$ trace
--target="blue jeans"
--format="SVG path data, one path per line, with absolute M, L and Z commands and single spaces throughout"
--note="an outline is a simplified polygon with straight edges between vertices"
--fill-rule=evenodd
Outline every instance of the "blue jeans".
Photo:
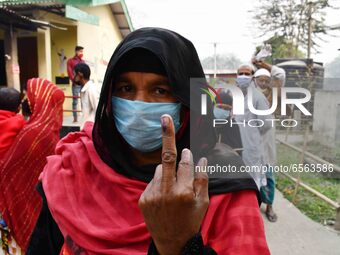
M 77 112 L 76 112 L 78 108 L 77 109 L 78 103 L 78 98 L 73 98 L 72 101 L 72 105 L 73 115 L 74 119 L 77 119 Z M 80 96 L 80 92 L 82 87 L 79 85 L 72 85 L 72 95 L 73 97 L 78 96 Z

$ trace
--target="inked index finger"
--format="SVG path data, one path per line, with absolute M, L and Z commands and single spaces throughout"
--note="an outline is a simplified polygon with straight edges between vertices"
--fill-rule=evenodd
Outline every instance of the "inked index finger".
M 168 187 L 174 182 L 176 175 L 176 168 L 177 154 L 175 136 L 175 130 L 172 118 L 169 114 L 165 114 L 161 116 L 162 130 L 162 170 L 163 168 L 162 177 L 162 184 Z

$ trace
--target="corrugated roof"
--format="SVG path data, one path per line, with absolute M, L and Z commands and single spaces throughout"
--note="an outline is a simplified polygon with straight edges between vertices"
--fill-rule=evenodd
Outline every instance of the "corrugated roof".
M 35 30 L 40 27 L 44 27 L 43 26 L 42 24 L 38 24 L 27 17 L 17 13 L 15 11 L 8 9 L 5 7 L 0 7 L 0 24 L 1 24 L 27 30 Z
M 38 28 L 49 27 L 53 27 L 58 29 L 65 30 L 65 28 L 55 26 L 47 22 L 43 21 L 35 20 L 18 13 L 5 7 L 0 7 L 0 24 L 7 26 L 12 26 L 12 27 L 21 29 L 34 31 Z
M 40 4 L 60 4 L 64 2 L 65 1 L 53 0 L 33 0 L 29 1 L 21 0 L 6 0 L 4 1 L 0 1 L 0 6 L 14 6 L 23 5 Z
M 0 7 L 7 7 L 18 13 L 23 13 L 27 16 L 27 11 L 39 9 L 40 10 L 44 10 L 63 16 L 65 15 L 65 5 L 78 6 L 94 6 L 104 4 L 108 4 L 111 6 L 112 12 L 117 22 L 118 26 L 123 38 L 125 38 L 133 29 L 132 23 L 129 14 L 128 9 L 124 0 L 0 0 Z

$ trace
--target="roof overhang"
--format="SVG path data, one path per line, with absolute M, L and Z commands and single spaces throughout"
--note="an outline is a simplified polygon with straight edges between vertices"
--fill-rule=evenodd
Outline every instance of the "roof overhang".
M 128 34 L 134 30 L 133 27 L 129 14 L 126 4 L 124 0 L 120 0 L 115 3 L 110 4 L 110 6 L 116 21 L 121 34 L 124 39 Z
M 7 27 L 26 30 L 32 31 L 36 31 L 39 28 L 53 27 L 55 28 L 64 30 L 65 28 L 60 27 L 53 25 L 48 22 L 32 19 L 28 17 L 18 13 L 5 7 L 0 7 L 0 24 L 5 26 Z
M 133 27 L 126 4 L 124 0 L 4 0 L 0 2 L 0 8 L 5 8 L 10 9 L 20 16 L 27 17 L 26 22 L 24 26 L 33 29 L 38 26 L 54 26 L 50 24 L 44 24 L 35 20 L 29 14 L 36 10 L 42 10 L 65 17 L 96 25 L 100 24 L 97 16 L 86 13 L 76 7 L 88 6 L 87 7 L 103 5 L 109 5 L 112 11 L 112 13 L 116 21 L 122 37 L 125 38 L 129 33 L 133 31 Z M 22 26 L 21 22 L 18 26 Z

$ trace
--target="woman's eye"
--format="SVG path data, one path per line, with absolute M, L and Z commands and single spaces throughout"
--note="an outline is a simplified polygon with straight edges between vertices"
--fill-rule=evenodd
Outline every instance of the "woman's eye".
M 132 91 L 132 86 L 130 85 L 122 85 L 124 86 L 120 86 L 118 89 L 119 92 L 127 93 Z
M 169 91 L 163 88 L 158 88 L 160 87 L 156 88 L 156 93 L 161 95 L 165 95 L 165 94 L 169 93 Z

